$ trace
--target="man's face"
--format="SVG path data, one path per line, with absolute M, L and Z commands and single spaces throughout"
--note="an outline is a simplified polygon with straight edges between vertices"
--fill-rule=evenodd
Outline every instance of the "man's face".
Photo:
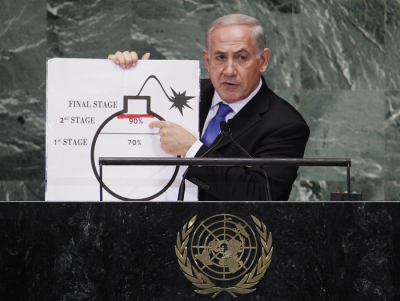
M 270 55 L 270 50 L 266 48 L 262 51 L 260 58 L 257 58 L 257 53 L 251 28 L 245 25 L 236 25 L 219 26 L 215 28 L 210 38 L 208 51 L 203 49 L 203 55 L 207 69 L 209 73 L 212 84 L 222 99 L 228 103 L 233 103 L 249 96 L 259 85 L 261 73 L 266 71 Z

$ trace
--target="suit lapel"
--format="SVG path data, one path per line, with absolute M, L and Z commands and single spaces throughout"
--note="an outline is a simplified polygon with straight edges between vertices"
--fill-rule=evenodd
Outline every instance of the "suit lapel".
M 211 106 L 212 100 L 214 93 L 214 89 L 210 80 L 211 79 L 202 79 L 201 82 L 201 99 L 199 109 L 199 130 L 200 136 L 203 131 L 204 124 Z
M 268 111 L 271 97 L 273 93 L 268 87 L 263 77 L 262 78 L 262 86 L 260 90 L 235 116 L 232 120 L 232 136 L 235 140 L 249 129 L 260 121 L 261 121 L 261 115 Z M 200 107 L 200 123 L 201 127 L 200 131 L 202 131 L 207 114 L 210 107 L 214 91 L 214 89 L 212 89 L 211 97 L 208 99 L 203 99 L 207 103 Z M 230 138 L 225 137 L 218 145 L 215 149 L 219 149 L 227 144 L 232 142 Z M 218 140 L 217 138 L 213 144 Z M 206 116 L 202 116 L 203 113 Z M 202 109 L 204 110 L 202 114 Z

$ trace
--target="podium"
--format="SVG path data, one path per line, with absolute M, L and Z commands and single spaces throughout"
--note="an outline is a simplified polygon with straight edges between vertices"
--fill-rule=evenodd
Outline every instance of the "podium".
M 400 242 L 398 238 L 400 231 L 400 203 L 381 202 L 375 203 L 361 202 L 179 202 L 116 202 L 64 203 L 41 202 L 33 203 L 0 203 L 0 300 L 94 300 L 98 301 L 121 300 L 309 300 L 398 300 L 400 296 Z M 264 274 L 253 287 L 257 290 L 247 294 L 235 293 L 237 299 L 224 290 L 212 299 L 213 294 L 201 294 L 194 291 L 201 290 L 185 277 L 176 250 L 178 236 L 182 243 L 183 227 L 197 215 L 187 243 L 192 247 L 192 240 L 199 225 L 211 217 L 226 214 L 240 218 L 258 233 L 252 215 L 264 225 L 272 237 L 272 255 L 269 265 Z M 192 254 L 188 249 L 187 256 L 196 268 Z M 233 280 L 233 286 L 242 280 L 241 276 Z M 208 277 L 215 285 L 219 285 L 216 280 Z
M 400 205 L 395 203 L 331 202 L 175 202 L 141 202 L 0 203 L 0 210 L 0 269 L 4 271 L 0 284 L 0 300 L 178 300 L 336 300 L 342 298 L 352 300 L 377 299 L 388 300 L 400 297 L 399 257 Z M 285 159 L 201 158 L 99 158 L 100 174 L 115 165 L 165 165 L 184 166 L 229 165 L 250 166 L 254 165 L 305 166 L 338 166 L 347 168 L 347 185 L 350 192 L 350 159 Z

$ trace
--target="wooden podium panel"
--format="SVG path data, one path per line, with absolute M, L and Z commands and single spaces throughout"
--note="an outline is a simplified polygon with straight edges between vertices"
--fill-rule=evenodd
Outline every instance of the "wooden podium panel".
M 197 202 L 127 203 L 47 203 L 0 203 L 0 300 L 7 300 L 234 300 L 226 288 L 240 288 L 239 281 L 247 285 L 247 289 L 257 289 L 247 294 L 231 289 L 238 300 L 398 300 L 400 296 L 400 221 L 400 203 L 296 202 L 242 203 L 221 202 L 201 203 Z M 206 260 L 226 264 L 225 272 L 235 270 L 232 260 L 238 262 L 236 278 L 229 282 L 213 279 L 208 269 L 212 264 Z M 257 239 L 257 252 L 253 265 L 245 257 L 252 257 L 251 251 L 244 253 L 243 248 L 255 243 Z M 259 271 L 256 266 L 263 252 L 272 255 L 269 266 L 265 267 L 266 261 L 261 260 L 265 273 Z M 269 242 L 268 235 L 265 246 L 259 238 L 264 224 L 271 235 L 271 248 L 266 246 Z M 192 281 L 187 278 L 183 269 L 190 264 L 203 276 L 197 277 L 194 271 Z M 228 228 L 225 243 L 215 227 L 222 221 Z M 200 246 L 205 241 L 204 246 L 194 257 L 191 248 Z M 181 249 L 186 237 L 188 242 L 187 257 Z M 256 275 L 262 275 L 255 285 L 247 280 Z M 240 269 L 243 264 L 248 264 L 248 273 L 240 274 Z M 217 287 L 224 288 L 212 299 Z M 187 260 L 179 265 L 179 254 Z M 228 242 L 243 241 L 243 245 L 235 245 Z M 192 284 L 196 279 L 201 288 Z M 214 285 L 207 287 L 207 279 Z M 251 241 L 252 231 L 256 239 Z M 246 277 L 253 270 L 254 274 Z

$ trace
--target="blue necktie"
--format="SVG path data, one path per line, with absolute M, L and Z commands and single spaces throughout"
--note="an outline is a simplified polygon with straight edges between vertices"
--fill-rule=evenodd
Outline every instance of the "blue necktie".
M 203 136 L 201 140 L 201 142 L 202 142 L 208 146 L 210 146 L 214 141 L 219 134 L 220 132 L 220 122 L 225 121 L 226 115 L 232 111 L 231 107 L 221 102 L 218 110 L 216 115 L 211 119 Z

